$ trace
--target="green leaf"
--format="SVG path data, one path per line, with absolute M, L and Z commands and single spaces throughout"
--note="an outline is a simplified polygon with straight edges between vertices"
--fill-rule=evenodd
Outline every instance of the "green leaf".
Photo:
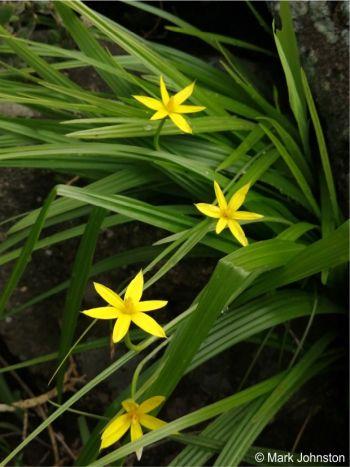
M 216 48 L 218 43 L 229 45 L 241 48 L 255 51 L 263 53 L 267 55 L 273 55 L 272 52 L 266 49 L 247 42 L 230 37 L 224 35 L 201 31 L 196 28 L 184 28 L 173 26 L 167 26 L 166 30 L 167 29 L 171 31 L 192 36 L 197 37 L 201 39 Z
M 99 43 L 92 34 L 69 8 L 62 3 L 56 2 L 54 5 L 60 16 L 65 26 L 68 30 L 81 50 L 89 57 L 102 62 L 112 67 L 118 66 L 117 62 L 112 57 Z M 97 68 L 97 71 L 101 77 L 117 95 L 123 95 L 127 96 L 131 94 L 131 90 L 129 84 L 121 79 L 110 73 L 101 69 Z
M 307 182 L 302 172 L 284 146 L 280 141 L 269 129 L 265 124 L 259 124 L 264 131 L 271 140 L 279 152 L 281 156 L 290 170 L 308 202 L 314 213 L 317 217 L 320 217 L 320 209 L 314 197 L 310 187 Z
M 238 147 L 234 149 L 230 155 L 220 164 L 217 170 L 219 171 L 227 168 L 243 155 L 247 153 L 264 135 L 264 133 L 259 125 L 250 132 L 246 138 L 242 141 Z
M 26 45 L 25 42 L 20 42 L 13 38 L 11 36 L 4 27 L 0 25 L 0 32 L 3 38 L 8 45 L 13 49 L 15 53 L 31 66 L 33 67 L 38 74 L 48 81 L 53 83 L 62 85 L 70 88 L 77 89 L 80 87 L 77 85 L 68 78 L 50 66 L 50 64 L 41 58 Z
M 55 420 L 75 403 L 88 393 L 96 386 L 112 375 L 121 368 L 138 355 L 135 351 L 129 351 L 101 372 L 61 405 L 56 411 L 51 414 L 18 445 L 3 461 L 4 465 L 12 459 L 28 444 L 33 440 Z M 180 316 L 175 318 L 171 322 L 164 326 L 165 331 L 169 332 L 181 322 L 189 314 L 189 309 Z M 154 343 L 157 339 L 152 336 L 141 343 L 145 349 Z
M 225 465 L 239 465 L 248 449 L 263 429 L 278 411 L 287 401 L 295 391 L 316 373 L 326 365 L 324 363 L 320 365 L 318 361 L 321 356 L 335 336 L 326 335 L 318 341 L 313 346 L 296 366 L 291 369 L 277 386 L 273 390 L 263 403 L 250 415 L 249 419 L 244 419 L 244 425 L 238 432 L 233 432 L 230 438 L 216 460 L 214 466 Z
M 221 315 L 217 320 L 186 371 L 188 373 L 200 365 L 229 348 L 266 330 L 278 325 L 303 316 L 310 316 L 314 310 L 314 295 L 310 293 L 301 292 L 294 289 L 283 291 L 278 291 L 270 296 L 268 295 L 256 299 L 238 307 L 233 303 L 226 312 Z M 316 310 L 316 314 L 339 313 L 343 313 L 343 310 L 323 297 L 319 297 Z
M 90 215 L 75 258 L 71 274 L 70 283 L 66 298 L 63 314 L 62 328 L 59 348 L 58 361 L 60 362 L 64 359 L 70 348 L 72 343 L 83 298 L 90 273 L 91 268 L 96 245 L 102 222 L 106 214 L 106 210 L 99 208 L 94 208 Z M 57 386 L 58 394 L 61 395 L 63 386 L 65 370 L 67 365 L 63 364 L 60 368 L 57 377 Z
M 93 277 L 104 272 L 117 269 L 117 268 L 152 260 L 156 254 L 160 251 L 161 247 L 153 245 L 148 247 L 141 247 L 127 250 L 99 261 L 93 265 L 90 271 L 89 278 Z M 51 297 L 67 289 L 71 281 L 66 280 L 33 298 L 17 307 L 10 310 L 5 316 L 11 316 L 25 310 L 25 309 Z M 197 254 L 207 255 L 207 252 L 199 253 Z M 81 234 L 83 233 L 83 229 L 81 229 Z
M 290 105 L 298 125 L 300 135 L 303 145 L 305 153 L 309 156 L 308 123 L 306 115 L 306 106 L 305 97 L 301 80 L 300 67 L 300 61 L 298 47 L 296 37 L 294 30 L 292 16 L 290 6 L 288 0 L 280 3 L 279 15 L 282 25 L 281 29 L 275 31 L 274 36 L 277 49 L 284 72 L 288 88 L 289 99 Z
M 268 392 L 278 384 L 282 380 L 283 374 L 279 374 L 240 392 L 212 404 L 206 406 L 196 411 L 175 420 L 167 424 L 161 428 L 146 434 L 141 438 L 133 443 L 129 443 L 95 461 L 91 465 L 95 467 L 104 466 L 129 454 L 137 450 L 192 426 L 213 418 L 227 411 L 251 401 Z
M 121 123 L 117 125 L 102 127 L 79 131 L 67 134 L 70 138 L 89 139 L 100 139 L 123 138 L 135 137 L 154 136 L 160 122 L 141 119 L 131 123 Z M 237 117 L 199 117 L 189 120 L 194 134 L 209 133 L 213 132 L 242 130 L 248 131 L 255 127 L 255 124 Z M 182 131 L 170 121 L 166 120 L 161 133 L 163 135 L 169 135 L 182 134 Z
M 0 6 L 0 25 L 3 25 L 7 23 L 10 19 L 13 13 L 13 9 L 11 5 L 7 4 Z
M 319 273 L 323 270 L 335 267 L 348 261 L 349 253 L 349 245 L 348 241 L 349 229 L 349 220 L 341 226 L 327 237 L 317 241 L 307 247 L 300 253 L 295 255 L 286 265 L 279 269 L 268 274 L 261 276 L 257 281 L 238 301 L 251 299 L 270 290 L 298 281 L 313 275 Z
M 25 270 L 27 264 L 30 260 L 33 249 L 39 237 L 44 224 L 48 209 L 56 195 L 56 190 L 52 190 L 50 194 L 49 194 L 38 215 L 35 223 L 30 233 L 12 272 L 5 286 L 0 298 L 0 317 L 4 314 L 5 308 L 9 299 L 13 293 L 19 281 Z
M 333 211 L 334 218 L 336 223 L 339 224 L 340 220 L 340 213 L 338 205 L 336 192 L 329 157 L 323 132 L 312 95 L 304 70 L 301 69 L 301 73 L 302 83 L 304 90 L 309 110 L 314 127 L 318 144 L 321 160 L 326 182 Z
M 314 309 L 314 294 L 292 289 L 287 291 L 281 291 L 248 303 L 238 308 L 234 306 L 234 302 L 228 310 L 219 317 L 209 332 L 208 336 L 202 344 L 186 370 L 186 374 L 227 349 L 260 333 L 265 330 L 284 322 L 304 316 L 310 315 Z M 100 433 L 105 423 L 101 422 L 96 426 L 86 447 L 82 452 L 79 458 L 79 465 L 86 465 L 98 456 Z M 345 312 L 323 297 L 319 297 L 316 314 Z M 129 393 L 129 388 L 126 388 L 125 393 L 118 395 L 117 399 L 106 409 L 105 416 L 112 418 L 118 410 L 121 402 Z M 154 374 L 157 363 L 142 375 L 141 379 Z M 144 394 L 144 390 L 140 395 Z
M 148 393 L 161 394 L 167 396 L 171 393 L 183 375 L 198 349 L 208 334 L 215 321 L 221 312 L 254 281 L 263 270 L 272 269 L 285 262 L 287 257 L 294 254 L 301 246 L 288 242 L 275 240 L 271 241 L 261 242 L 242 248 L 220 260 L 206 287 L 200 296 L 197 308 L 189 318 L 177 331 L 164 356 L 164 363 L 156 381 Z M 181 354 L 181 360 L 178 359 Z
M 278 134 L 284 145 L 290 154 L 294 161 L 299 167 L 309 184 L 312 186 L 316 184 L 307 160 L 304 155 L 300 149 L 298 144 L 295 140 L 292 135 L 287 132 L 277 121 L 271 118 L 265 117 L 258 117 L 258 121 L 266 121 L 272 125 Z

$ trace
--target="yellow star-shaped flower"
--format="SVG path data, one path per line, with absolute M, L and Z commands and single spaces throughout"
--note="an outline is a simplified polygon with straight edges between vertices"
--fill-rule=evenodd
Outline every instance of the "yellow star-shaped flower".
M 132 322 L 148 333 L 158 337 L 166 337 L 164 330 L 155 320 L 145 313 L 165 307 L 168 302 L 161 300 L 140 301 L 142 296 L 144 283 L 142 271 L 141 270 L 130 283 L 127 288 L 123 299 L 115 292 L 103 285 L 98 283 L 94 283 L 95 291 L 111 306 L 100 307 L 82 311 L 86 315 L 93 318 L 102 319 L 117 319 L 113 332 L 113 342 L 119 342 L 127 333 Z
M 187 86 L 176 94 L 170 97 L 162 76 L 160 78 L 160 85 L 161 101 L 147 96 L 142 96 L 134 95 L 133 97 L 148 108 L 157 111 L 149 120 L 158 120 L 169 117 L 180 130 L 186 133 L 192 133 L 192 130 L 189 124 L 181 114 L 199 112 L 206 108 L 202 106 L 182 105 L 183 102 L 191 96 L 194 90 L 195 82 Z
M 214 188 L 218 204 L 218 206 L 205 203 L 201 203 L 195 204 L 198 210 L 207 216 L 218 219 L 216 226 L 216 233 L 218 234 L 222 232 L 222 230 L 228 227 L 235 238 L 244 246 L 248 245 L 248 241 L 243 230 L 238 221 L 251 221 L 263 218 L 263 215 L 251 212 L 239 211 L 238 210 L 244 202 L 250 187 L 249 183 L 245 185 L 234 194 L 228 203 L 218 183 L 214 180 Z
M 122 405 L 126 413 L 119 416 L 110 422 L 104 430 L 101 437 L 101 450 L 108 447 L 116 442 L 130 429 L 131 443 L 143 436 L 142 426 L 150 430 L 155 430 L 162 427 L 167 423 L 153 416 L 149 415 L 149 413 L 165 401 L 165 397 L 161 396 L 156 396 L 148 399 L 140 404 L 136 403 L 133 399 L 129 399 L 122 402 Z M 140 459 L 142 453 L 142 449 L 137 452 L 138 459 Z

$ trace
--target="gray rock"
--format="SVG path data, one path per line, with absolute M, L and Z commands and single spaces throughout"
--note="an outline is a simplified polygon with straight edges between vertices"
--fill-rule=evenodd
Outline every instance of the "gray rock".
M 319 114 L 324 128 L 331 161 L 334 171 L 340 202 L 344 212 L 347 212 L 348 202 L 349 144 L 349 1 L 292 1 L 290 3 L 301 56 L 302 64 L 307 74 Z M 276 15 L 277 3 L 269 2 L 271 8 Z

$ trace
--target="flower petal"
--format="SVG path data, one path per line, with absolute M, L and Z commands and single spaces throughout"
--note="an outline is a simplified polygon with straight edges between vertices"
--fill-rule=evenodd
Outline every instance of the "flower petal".
M 202 213 L 209 217 L 215 218 L 219 218 L 220 216 L 220 211 L 219 207 L 210 204 L 204 203 L 199 203 L 195 204 L 196 208 Z
M 192 129 L 184 117 L 183 117 L 179 114 L 174 113 L 170 113 L 169 116 L 175 125 L 182 131 L 186 133 L 192 133 Z
M 140 461 L 142 456 L 143 451 L 143 447 L 138 449 L 135 452 L 136 456 L 138 461 Z
M 169 96 L 165 83 L 163 79 L 163 76 L 160 76 L 160 85 L 161 97 L 164 105 L 167 105 L 169 101 Z
M 128 331 L 128 330 L 130 326 L 131 320 L 130 316 L 132 315 L 121 314 L 119 318 L 117 320 L 114 326 L 112 338 L 113 342 L 116 343 L 122 340 Z
M 133 399 L 129 399 L 122 401 L 122 405 L 124 409 L 127 412 L 131 412 L 129 411 L 134 410 L 138 409 L 139 406 L 138 405 Z
M 134 421 L 133 423 L 132 421 L 130 433 L 131 433 L 131 442 L 133 442 L 137 440 L 143 436 L 143 434 L 141 426 L 139 422 L 138 421 Z M 143 449 L 144 448 L 140 448 L 135 451 L 138 461 L 140 461 L 142 455 Z
M 164 307 L 167 305 L 168 301 L 160 300 L 151 300 L 147 301 L 143 301 L 139 302 L 136 306 L 137 311 L 142 312 L 147 312 L 159 309 Z
M 229 202 L 229 209 L 236 211 L 244 202 L 247 194 L 250 187 L 250 183 L 247 183 L 235 193 L 234 193 Z
M 140 416 L 140 423 L 145 427 L 151 430 L 156 430 L 163 427 L 163 426 L 167 424 L 166 422 L 159 419 L 155 417 L 145 414 L 144 414 Z
M 238 240 L 238 242 L 242 244 L 243 246 L 247 246 L 248 245 L 248 241 L 243 230 L 239 224 L 239 223 L 234 220 L 229 220 L 228 223 L 229 228 L 234 237 Z
M 108 447 L 118 441 L 126 432 L 129 428 L 131 423 L 130 418 L 127 414 L 125 414 L 118 417 L 108 425 L 106 429 L 102 434 L 101 447 L 99 448 L 103 449 Z
M 157 120 L 162 119 L 166 117 L 167 117 L 168 113 L 166 110 L 160 109 L 162 110 L 158 110 L 155 114 L 154 113 L 150 119 L 151 120 Z
M 128 414 L 123 414 L 118 416 L 109 422 L 103 431 L 101 437 L 103 439 L 107 438 L 115 432 L 120 430 L 120 429 L 130 418 Z
M 214 188 L 216 196 L 218 203 L 220 209 L 225 210 L 227 207 L 227 203 L 224 195 L 219 185 L 215 180 L 214 183 Z
M 163 329 L 155 320 L 146 314 L 141 312 L 137 313 L 135 313 L 131 315 L 131 319 L 135 324 L 148 333 L 158 337 L 166 337 L 165 331 Z
M 192 95 L 194 89 L 195 83 L 196 82 L 194 82 L 190 84 L 173 96 L 174 103 L 175 105 L 179 105 L 181 104 Z
M 109 288 L 101 284 L 94 282 L 94 286 L 97 293 L 108 303 L 119 310 L 122 310 L 124 307 L 124 303 L 120 296 L 115 292 Z
M 217 223 L 216 226 L 216 233 L 219 234 L 224 230 L 227 225 L 227 219 L 225 218 L 220 218 Z
M 150 412 L 164 402 L 166 398 L 163 396 L 155 396 L 146 400 L 140 404 L 139 409 L 141 412 L 146 413 Z
M 236 211 L 235 213 L 234 211 L 234 218 L 238 220 L 247 220 L 247 221 L 251 220 L 255 220 L 263 218 L 264 216 L 260 214 L 251 212 L 240 211 Z
M 131 442 L 133 442 L 142 437 L 143 435 L 142 429 L 140 423 L 137 421 L 133 421 L 131 424 Z
M 82 311 L 82 313 L 92 318 L 101 319 L 115 319 L 119 317 L 121 313 L 115 308 L 110 306 L 108 307 L 100 307 Z
M 206 109 L 206 107 L 202 106 L 183 105 L 179 105 L 175 107 L 175 111 L 178 113 L 193 113 L 202 111 Z
M 125 295 L 125 299 L 131 298 L 135 304 L 136 303 L 139 302 L 142 296 L 144 280 L 143 281 L 143 276 L 142 269 L 129 284 L 126 290 Z
M 147 96 L 143 96 L 133 95 L 134 98 L 141 103 L 147 107 L 153 110 L 159 110 L 164 107 L 163 106 L 162 102 L 154 98 L 152 98 Z

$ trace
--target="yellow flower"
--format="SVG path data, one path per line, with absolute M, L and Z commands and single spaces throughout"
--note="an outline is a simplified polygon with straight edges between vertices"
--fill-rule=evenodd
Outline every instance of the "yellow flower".
M 132 322 L 148 333 L 158 337 L 166 337 L 164 330 L 155 320 L 145 313 L 162 308 L 167 305 L 167 301 L 160 300 L 140 301 L 142 296 L 144 283 L 142 271 L 140 271 L 128 286 L 125 293 L 124 300 L 115 292 L 103 285 L 98 283 L 94 283 L 95 290 L 110 306 L 89 309 L 82 312 L 88 316 L 99 319 L 117 319 L 113 332 L 113 342 L 119 342 L 127 333 Z
M 141 403 L 140 405 L 130 398 L 122 402 L 122 405 L 126 413 L 119 416 L 110 422 L 104 430 L 101 437 L 101 450 L 108 447 L 116 442 L 130 429 L 131 443 L 143 436 L 142 428 L 141 425 L 150 430 L 156 430 L 164 426 L 167 423 L 153 416 L 149 415 L 150 412 L 161 404 L 166 398 L 162 396 L 154 396 Z M 140 458 L 142 453 L 142 449 L 137 451 L 138 460 Z
M 216 226 L 216 233 L 219 234 L 228 226 L 234 237 L 244 246 L 248 245 L 248 241 L 238 221 L 250 221 L 263 218 L 264 216 L 256 213 L 241 211 L 237 211 L 244 202 L 247 194 L 250 187 L 249 183 L 245 185 L 234 194 L 228 203 L 227 202 L 223 193 L 218 183 L 214 180 L 214 188 L 218 204 L 218 206 L 205 203 L 201 203 L 195 204 L 198 210 L 207 216 L 218 219 Z
M 192 133 L 192 130 L 189 124 L 181 114 L 199 112 L 206 108 L 202 106 L 182 105 L 184 101 L 192 95 L 194 88 L 195 82 L 189 85 L 173 96 L 169 96 L 167 89 L 162 76 L 160 78 L 160 85 L 161 101 L 147 96 L 142 96 L 134 95 L 133 97 L 147 107 L 157 112 L 152 116 L 150 120 L 158 120 L 169 117 L 178 128 L 186 133 Z

